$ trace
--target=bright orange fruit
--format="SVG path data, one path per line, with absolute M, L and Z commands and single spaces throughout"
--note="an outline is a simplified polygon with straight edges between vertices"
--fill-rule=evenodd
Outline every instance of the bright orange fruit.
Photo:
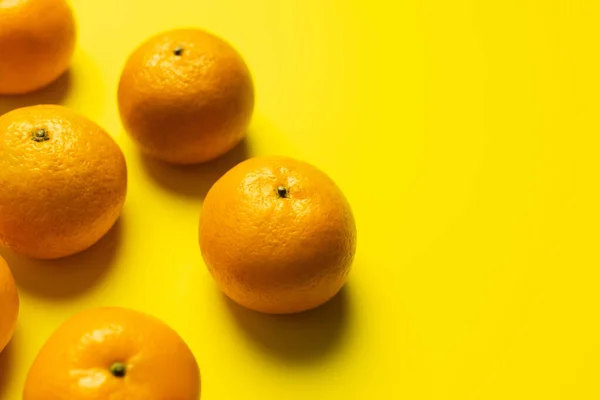
M 24 388 L 23 400 L 198 400 L 200 395 L 200 375 L 197 363 L 190 349 L 176 332 L 160 320 L 145 314 L 122 308 L 107 307 L 87 310 L 69 319 L 50 337 L 41 350 L 29 371 Z
M 304 162 L 282 157 L 256 157 L 243 162 L 232 169 L 214 184 L 205 200 L 200 221 L 199 237 L 202 254 L 210 272 L 224 293 L 242 306 L 266 313 L 294 313 L 314 308 L 330 300 L 344 286 L 354 257 L 356 246 L 356 228 L 350 205 L 339 188 L 324 172 Z
M 162 33 L 150 39 L 133 52 L 126 64 L 120 80 L 118 95 L 120 115 L 126 129 L 142 150 L 150 156 L 172 163 L 189 164 L 208 161 L 225 153 L 236 145 L 245 135 L 254 109 L 254 89 L 251 75 L 243 59 L 232 46 L 219 37 L 199 29 L 184 29 Z
M 38 258 L 59 258 L 84 250 L 99 240 L 113 225 L 118 218 L 126 196 L 127 176 L 125 159 L 119 147 L 103 129 L 85 117 L 65 107 L 48 105 L 22 108 L 0 116 L 0 243 L 19 253 Z
M 71 60 L 76 40 L 76 29 L 74 17 L 71 9 L 65 0 L 1 0 L 0 5 L 0 94 L 21 94 L 39 89 L 51 83 L 67 70 Z
M 19 308 L 19 299 L 16 285 L 10 270 L 4 259 L 0 256 L 0 353 L 4 349 L 10 340 L 15 330 Z

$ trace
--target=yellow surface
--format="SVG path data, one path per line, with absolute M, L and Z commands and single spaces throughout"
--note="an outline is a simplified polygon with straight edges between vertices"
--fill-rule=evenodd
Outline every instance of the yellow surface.
M 340 0 L 173 0 L 158 2 L 135 0 L 74 0 L 81 35 L 70 75 L 42 93 L 17 99 L 0 99 L 0 113 L 17 104 L 59 102 L 80 110 L 100 123 L 123 145 L 130 171 L 130 190 L 122 221 L 96 248 L 70 259 L 53 263 L 35 262 L 8 255 L 21 291 L 22 307 L 18 330 L 8 350 L 0 356 L 0 399 L 17 399 L 28 367 L 47 336 L 70 314 L 93 305 L 122 305 L 152 313 L 172 325 L 193 348 L 203 371 L 205 400 L 439 399 L 600 399 L 599 290 L 599 121 L 598 2 L 581 0 L 428 1 Z M 204 194 L 217 177 L 244 156 L 277 153 L 299 157 L 320 166 L 339 182 L 353 205 L 359 229 L 359 251 L 348 288 L 328 306 L 306 315 L 276 318 L 250 313 L 228 303 L 217 291 L 205 269 L 197 245 L 197 222 Z M 138 43 L 154 32 L 182 26 L 203 26 L 227 38 L 244 54 L 255 76 L 258 98 L 255 120 L 247 144 L 212 165 L 189 168 L 170 168 L 142 158 L 121 129 L 115 101 L 117 80 L 126 56 Z

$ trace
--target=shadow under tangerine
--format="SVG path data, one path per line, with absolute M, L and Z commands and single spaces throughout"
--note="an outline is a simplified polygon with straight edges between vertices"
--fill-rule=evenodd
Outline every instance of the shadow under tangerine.
M 274 356 L 292 364 L 298 364 L 315 362 L 331 355 L 343 344 L 352 314 L 350 303 L 351 290 L 347 283 L 335 297 L 323 305 L 312 310 L 296 314 L 284 315 L 274 315 L 264 314 L 244 308 L 223 295 L 231 314 L 238 326 L 254 345 Z
M 68 95 L 71 89 L 71 84 L 72 78 L 70 70 L 68 70 L 56 80 L 47 86 L 34 92 L 20 95 L 0 95 L 0 115 L 4 114 L 18 108 L 43 104 L 62 104 L 65 99 Z
M 123 221 L 122 215 L 107 234 L 95 244 L 83 252 L 57 260 L 38 260 L 19 255 L 7 250 L 0 251 L 3 257 L 9 265 L 15 280 L 20 289 L 30 292 L 43 297 L 58 298 L 73 297 L 81 294 L 98 284 L 112 266 L 121 245 L 120 240 L 122 235 Z
M 142 155 L 142 163 L 148 175 L 163 188 L 171 192 L 188 197 L 200 199 L 204 199 L 212 186 L 219 178 L 236 165 L 250 157 L 248 142 L 246 137 L 230 151 L 214 160 L 204 163 L 192 165 L 175 165 L 156 160 L 146 155 Z
M 12 366 L 14 362 L 15 357 L 15 351 L 14 349 L 16 337 L 16 332 L 11 340 L 2 352 L 0 352 L 0 398 L 3 399 L 5 398 L 5 392 L 12 378 L 12 374 L 13 374 L 15 370 Z

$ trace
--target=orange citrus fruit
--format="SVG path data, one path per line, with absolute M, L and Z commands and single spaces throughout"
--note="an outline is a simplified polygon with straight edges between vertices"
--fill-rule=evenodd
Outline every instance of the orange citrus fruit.
M 182 29 L 163 33 L 153 37 L 141 45 L 128 59 L 121 76 L 118 93 L 120 115 L 126 130 L 144 152 L 153 157 L 168 162 L 180 164 L 189 164 L 209 161 L 229 151 L 245 136 L 254 107 L 254 88 L 250 72 L 243 59 L 232 46 L 219 37 L 199 29 Z
M 21 94 L 39 89 L 51 83 L 67 70 L 71 60 L 76 40 L 76 29 L 74 17 L 71 8 L 65 0 L 1 0 L 0 8 L 0 94 Z
M 0 206 L 0 243 L 11 248 L 16 252 L 37 258 L 60 258 L 86 249 L 102 238 L 118 219 L 125 199 L 127 182 L 127 174 L 124 156 L 116 143 L 103 129 L 85 117 L 65 107 L 48 105 L 21 108 L 0 116 Z
M 351 208 L 341 190 L 324 172 L 304 162 L 282 157 L 256 157 L 238 164 L 214 184 L 205 200 L 200 221 L 199 238 L 201 250 L 209 271 L 225 294 L 241 305 L 261 312 L 278 314 L 299 312 L 314 308 L 330 300 L 344 285 L 354 257 L 356 245 L 356 228 Z
M 59 327 L 43 346 L 29 371 L 24 388 L 23 400 L 198 400 L 200 395 L 200 372 L 194 356 L 185 342 L 174 330 L 158 319 L 142 313 L 123 308 L 106 307 L 87 310 L 72 317 Z
M 0 353 L 6 347 L 12 336 L 16 327 L 19 308 L 19 301 L 17 289 L 12 275 L 4 259 L 0 256 Z

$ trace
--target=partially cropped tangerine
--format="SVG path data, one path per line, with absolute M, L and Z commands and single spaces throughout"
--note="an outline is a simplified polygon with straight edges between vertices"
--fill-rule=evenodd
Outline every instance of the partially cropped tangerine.
M 64 107 L 47 105 L 21 108 L 0 116 L 0 244 L 30 257 L 48 259 L 64 257 L 87 249 L 103 237 L 119 218 L 125 199 L 127 186 L 127 171 L 124 156 L 116 142 L 98 125 L 75 111 Z
M 12 337 L 16 326 L 19 309 L 19 301 L 18 292 L 13 277 L 9 268 L 4 259 L 0 256 L 0 353 L 4 349 Z
M 132 310 L 116 307 L 103 307 L 84 311 L 72 317 L 59 327 L 43 346 L 28 373 L 22 400 L 198 400 L 200 396 L 200 373 L 195 357 L 183 339 L 171 328 L 157 318 Z
M 346 282 L 356 250 L 356 228 L 352 210 L 342 191 L 328 175 L 310 164 L 285 157 L 256 157 L 243 162 L 232 169 L 214 184 L 205 199 L 200 220 L 199 237 L 201 250 L 208 269 L 223 292 L 238 304 L 257 311 L 278 314 L 295 313 L 318 307 L 336 295 Z
M 0 0 L 0 94 L 20 94 L 30 92 L 46 86 L 55 80 L 68 69 L 76 42 L 76 26 L 73 13 L 66 0 Z
M 246 134 L 254 108 L 254 88 L 250 72 L 242 57 L 228 42 L 208 32 L 198 29 L 183 29 L 162 33 L 149 39 L 133 52 L 123 70 L 118 91 L 118 99 L 121 118 L 126 130 L 146 155 L 171 163 L 186 164 L 206 162 L 227 152 L 242 140 Z

